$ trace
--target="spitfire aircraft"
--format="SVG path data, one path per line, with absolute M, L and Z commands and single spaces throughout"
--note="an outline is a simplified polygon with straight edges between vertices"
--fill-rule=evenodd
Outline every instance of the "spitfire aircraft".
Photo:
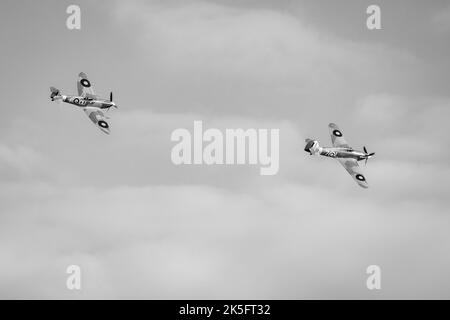
M 82 108 L 92 122 L 102 131 L 108 135 L 110 132 L 110 127 L 107 121 L 108 117 L 105 116 L 102 110 L 109 110 L 111 107 L 118 108 L 116 104 L 113 101 L 113 95 L 111 91 L 109 100 L 101 99 L 94 93 L 93 87 L 86 74 L 81 72 L 78 77 L 77 86 L 78 92 L 78 96 L 70 95 L 62 95 L 59 89 L 52 87 L 50 89 L 51 93 L 50 97 L 52 101 L 62 101 L 76 106 Z
M 330 122 L 329 127 L 333 147 L 320 147 L 318 141 L 309 139 L 305 139 L 306 145 L 304 150 L 312 155 L 320 155 L 337 159 L 358 184 L 360 186 L 364 188 L 368 188 L 368 184 L 365 177 L 361 172 L 358 161 L 365 160 L 366 165 L 368 159 L 375 155 L 375 153 L 368 153 L 366 147 L 362 147 L 364 151 L 357 151 L 350 147 L 345 140 L 341 131 L 336 124 Z

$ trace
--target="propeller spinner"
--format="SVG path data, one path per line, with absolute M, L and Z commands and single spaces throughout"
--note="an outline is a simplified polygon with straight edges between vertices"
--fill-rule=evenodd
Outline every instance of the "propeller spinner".
M 374 151 L 373 153 L 368 153 L 367 149 L 364 145 L 363 149 L 365 153 L 365 166 L 367 163 L 368 159 L 374 155 L 375 155 Z
M 110 92 L 110 96 L 109 101 L 112 102 L 112 106 L 116 108 L 117 109 L 118 109 L 117 105 L 113 102 L 113 92 Z

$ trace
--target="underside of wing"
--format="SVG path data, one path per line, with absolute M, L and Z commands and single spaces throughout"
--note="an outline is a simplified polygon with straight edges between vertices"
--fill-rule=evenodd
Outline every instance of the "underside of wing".
M 95 99 L 96 97 L 93 87 L 91 83 L 88 79 L 86 74 L 83 72 L 81 72 L 78 77 L 77 86 L 78 91 L 78 95 L 89 98 Z
M 352 177 L 358 184 L 360 186 L 364 188 L 368 188 L 368 184 L 365 177 L 362 173 L 357 161 L 354 159 L 343 158 L 339 158 L 337 159 Z
M 106 118 L 101 110 L 97 108 L 89 107 L 87 107 L 83 109 L 84 111 L 92 122 L 102 131 L 107 134 L 111 133 L 110 132 L 110 127 L 107 121 L 106 122 Z
M 334 147 L 342 147 L 349 148 L 349 146 L 343 136 L 343 134 L 336 124 L 332 123 L 330 123 L 329 126 L 329 130 L 331 137 L 332 143 Z

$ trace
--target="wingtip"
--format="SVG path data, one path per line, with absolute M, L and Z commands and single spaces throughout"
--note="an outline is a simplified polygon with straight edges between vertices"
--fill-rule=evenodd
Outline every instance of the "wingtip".
M 366 182 L 366 184 L 358 183 L 359 186 L 365 189 L 369 188 L 369 186 Z

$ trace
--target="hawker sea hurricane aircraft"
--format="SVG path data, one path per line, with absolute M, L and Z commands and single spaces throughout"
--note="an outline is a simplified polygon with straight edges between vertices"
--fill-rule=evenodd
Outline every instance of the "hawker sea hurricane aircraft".
M 92 86 L 85 73 L 81 72 L 79 75 L 77 84 L 78 96 L 62 95 L 59 90 L 53 87 L 50 88 L 51 92 L 50 97 L 52 101 L 62 101 L 82 108 L 92 122 L 101 130 L 106 134 L 110 134 L 110 127 L 106 119 L 110 119 L 101 111 L 105 109 L 108 110 L 112 107 L 117 108 L 116 104 L 112 100 L 113 96 L 111 91 L 109 100 L 101 99 L 96 96 Z
M 336 124 L 330 122 L 329 127 L 333 147 L 320 147 L 318 141 L 309 139 L 305 139 L 306 145 L 304 150 L 312 155 L 321 155 L 337 159 L 353 178 L 362 188 L 369 188 L 365 177 L 361 172 L 358 162 L 364 159 L 366 164 L 368 159 L 372 157 L 376 153 L 368 153 L 366 147 L 363 148 L 364 152 L 355 150 L 348 145 L 344 138 L 342 133 Z

